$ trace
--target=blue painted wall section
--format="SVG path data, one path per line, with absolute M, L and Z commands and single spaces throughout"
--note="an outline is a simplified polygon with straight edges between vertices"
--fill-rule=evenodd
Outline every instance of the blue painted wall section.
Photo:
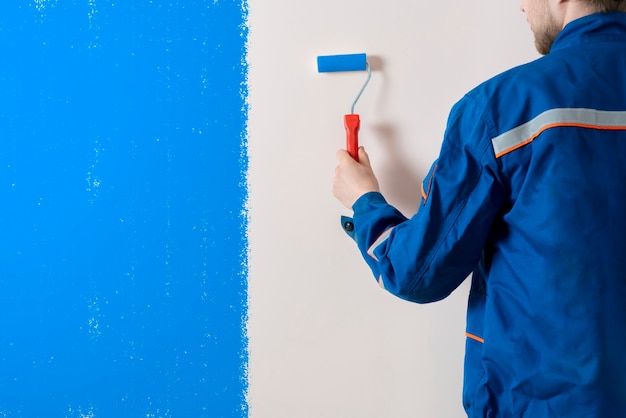
M 247 417 L 247 338 L 244 331 L 247 312 L 246 157 L 247 86 L 246 77 L 247 7 L 245 1 L 159 0 L 132 1 L 74 0 L 3 1 L 0 7 L 0 347 L 0 417 Z

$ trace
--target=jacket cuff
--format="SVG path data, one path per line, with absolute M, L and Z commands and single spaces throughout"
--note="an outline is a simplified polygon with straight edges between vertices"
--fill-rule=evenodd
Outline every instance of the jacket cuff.
M 367 209 L 371 209 L 369 205 L 372 203 L 387 203 L 383 195 L 379 192 L 369 192 L 364 194 L 356 200 L 352 207 L 355 214 L 362 211 L 367 208 Z
M 368 192 L 363 195 L 353 204 L 352 208 L 355 214 L 362 210 L 368 207 L 370 203 L 374 202 L 387 203 L 381 193 L 377 192 Z M 340 218 L 342 228 L 347 235 L 351 238 L 356 241 L 356 236 L 355 229 L 352 217 L 346 216 L 341 216 L 341 220 Z

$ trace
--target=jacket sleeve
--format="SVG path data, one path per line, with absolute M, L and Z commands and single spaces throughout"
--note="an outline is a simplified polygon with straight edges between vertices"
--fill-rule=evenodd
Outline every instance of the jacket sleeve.
M 495 218 L 501 210 L 505 197 L 504 189 L 498 180 L 497 165 L 491 144 L 490 123 L 471 97 L 466 96 L 451 111 L 440 155 L 423 182 L 421 205 L 416 215 L 408 219 L 386 202 L 380 193 L 368 193 L 355 202 L 353 209 L 354 238 L 363 256 L 381 287 L 401 298 L 420 303 L 427 303 L 445 298 L 475 269 L 478 264 Z

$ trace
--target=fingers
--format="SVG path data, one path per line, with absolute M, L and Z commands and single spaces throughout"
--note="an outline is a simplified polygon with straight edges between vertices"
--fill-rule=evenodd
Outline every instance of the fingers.
M 336 154 L 337 160 L 341 163 L 345 162 L 347 159 L 351 159 L 351 157 L 348 152 L 344 149 L 339 149 Z
M 351 158 L 348 152 L 342 149 L 336 152 L 337 158 L 339 162 L 335 169 L 335 175 L 333 179 L 333 193 L 338 200 L 348 208 L 351 208 L 356 200 L 365 193 L 372 191 L 379 191 L 379 186 L 375 175 L 371 167 L 369 157 L 363 147 L 359 147 L 358 152 L 359 158 L 358 162 Z
M 358 149 L 359 162 L 369 168 L 371 168 L 371 164 L 369 158 L 369 156 L 362 145 Z
M 358 149 L 359 162 L 366 166 L 371 168 L 371 165 L 368 154 L 366 152 L 363 146 L 360 146 Z M 349 153 L 344 149 L 339 149 L 336 154 L 338 161 L 341 163 L 345 162 L 348 158 L 352 159 Z

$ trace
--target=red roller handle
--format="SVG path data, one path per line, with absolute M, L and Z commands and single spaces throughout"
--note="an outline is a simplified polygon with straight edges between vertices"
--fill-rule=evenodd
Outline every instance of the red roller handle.
M 360 120 L 358 114 L 345 114 L 344 117 L 344 123 L 346 131 L 346 149 L 349 154 L 355 161 L 359 161 L 358 156 L 358 133 L 360 125 Z

